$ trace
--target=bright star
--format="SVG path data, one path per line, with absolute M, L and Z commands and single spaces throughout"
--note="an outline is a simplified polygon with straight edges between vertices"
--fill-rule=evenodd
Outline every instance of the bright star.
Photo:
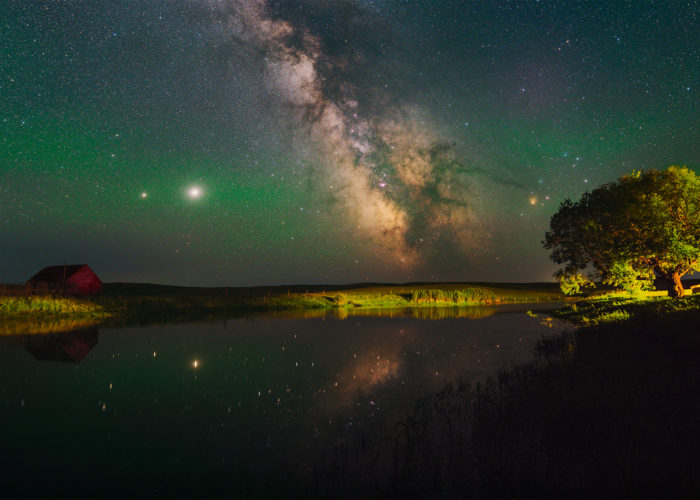
M 187 189 L 187 195 L 190 199 L 194 200 L 199 198 L 202 196 L 203 192 L 201 188 L 197 186 L 193 186 Z

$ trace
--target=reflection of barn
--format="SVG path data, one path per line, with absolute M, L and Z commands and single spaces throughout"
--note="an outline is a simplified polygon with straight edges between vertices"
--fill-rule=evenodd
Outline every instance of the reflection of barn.
M 71 295 L 92 295 L 102 292 L 102 283 L 98 276 L 91 270 L 89 266 L 83 264 L 79 265 L 50 266 L 43 269 L 27 281 L 27 288 L 32 293 L 63 293 Z
M 45 361 L 55 361 L 73 363 L 78 363 L 84 359 L 87 355 L 98 343 L 98 328 L 94 327 L 75 331 L 56 334 L 38 334 L 22 336 L 18 339 L 21 345 L 38 360 Z

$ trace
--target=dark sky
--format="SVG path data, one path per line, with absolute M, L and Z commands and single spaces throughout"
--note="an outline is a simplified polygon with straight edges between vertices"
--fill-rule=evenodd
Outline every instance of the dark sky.
M 632 170 L 685 165 L 699 173 L 700 5 L 695 1 L 508 2 L 350 1 L 130 1 L 50 2 L 5 0 L 0 11 L 0 282 L 24 281 L 45 264 L 88 263 L 105 280 L 200 285 L 234 285 L 438 280 L 529 281 L 550 280 L 554 268 L 541 244 L 551 216 L 565 197 L 575 197 Z

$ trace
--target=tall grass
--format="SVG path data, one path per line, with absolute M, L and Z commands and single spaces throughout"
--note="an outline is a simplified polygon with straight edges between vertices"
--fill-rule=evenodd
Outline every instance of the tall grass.
M 57 296 L 0 296 L 0 316 L 21 316 L 40 315 L 44 316 L 61 315 L 99 315 L 104 314 L 103 308 L 97 304 L 89 301 Z
M 484 288 L 469 288 L 458 290 L 434 289 L 420 289 L 402 293 L 395 293 L 388 291 L 379 291 L 372 293 L 363 293 L 361 289 L 356 291 L 338 292 L 330 295 L 318 294 L 295 294 L 272 297 L 265 302 L 268 308 L 360 308 L 389 308 L 459 306 L 500 303 L 501 299 L 492 291 Z
M 468 288 L 460 290 L 445 290 L 437 289 L 417 290 L 412 293 L 411 302 L 417 304 L 438 304 L 461 305 L 486 303 L 487 304 L 496 302 L 497 298 L 496 294 L 489 290 L 481 288 Z

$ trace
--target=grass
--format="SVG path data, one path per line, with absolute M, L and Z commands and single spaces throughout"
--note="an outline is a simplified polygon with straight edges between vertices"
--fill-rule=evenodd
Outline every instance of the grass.
M 0 297 L 0 317 L 31 315 L 99 315 L 111 317 L 111 321 L 132 323 L 198 319 L 243 315 L 263 311 L 329 311 L 343 318 L 352 310 L 361 308 L 365 310 L 424 309 L 432 312 L 415 316 L 428 317 L 483 316 L 486 312 L 458 314 L 453 312 L 444 314 L 436 312 L 438 308 L 451 309 L 464 306 L 484 306 L 511 303 L 563 301 L 563 297 L 554 283 L 520 284 L 447 283 L 443 284 L 362 285 L 331 286 L 303 285 L 292 287 L 206 288 L 140 284 L 106 284 L 102 295 L 79 299 L 56 297 Z
M 105 310 L 100 305 L 88 300 L 82 300 L 58 296 L 0 296 L 0 317 L 41 317 L 64 316 L 90 316 L 95 317 L 106 316 Z
M 453 283 L 431 284 L 420 283 L 388 286 L 376 286 L 345 290 L 340 291 L 354 301 L 361 299 L 377 301 L 381 302 L 381 297 L 388 295 L 397 295 L 409 301 L 414 305 L 427 304 L 433 305 L 438 304 L 452 305 L 482 303 L 517 303 L 563 301 L 563 296 L 555 283 L 500 284 L 486 283 Z
M 324 308 L 328 309 L 341 308 L 389 308 L 459 306 L 484 305 L 505 303 L 506 299 L 489 289 L 483 288 L 469 288 L 446 290 L 436 288 L 428 289 L 403 288 L 397 290 L 385 289 L 363 289 L 339 291 L 333 294 L 313 293 L 272 297 L 267 304 L 269 308 Z
M 664 316 L 674 313 L 686 311 L 692 311 L 700 309 L 700 294 L 689 295 L 681 299 L 675 299 L 657 294 L 635 295 L 617 293 L 597 296 L 575 302 L 553 312 L 555 316 L 569 321 L 578 326 L 592 326 L 623 321 L 633 318 Z
M 110 321 L 124 324 L 164 322 L 239 316 L 264 311 L 328 311 L 345 318 L 352 310 L 431 310 L 425 313 L 414 313 L 416 317 L 434 318 L 441 317 L 480 317 L 491 312 L 458 313 L 453 310 L 458 307 L 488 306 L 497 304 L 564 301 L 555 283 L 505 284 L 471 283 L 411 283 L 399 285 L 360 284 L 356 285 L 300 285 L 287 287 L 219 288 L 184 287 L 160 285 L 115 283 L 105 285 L 102 295 L 80 299 L 54 296 L 0 297 L 0 317 L 30 317 L 77 316 L 110 317 Z M 453 311 L 446 313 L 437 313 L 440 308 Z
M 554 284 L 550 287 L 544 287 L 540 284 L 526 285 L 506 285 L 502 286 L 477 284 L 464 286 L 468 284 L 424 284 L 409 285 L 377 286 L 337 290 L 332 293 L 320 292 L 298 293 L 274 296 L 264 305 L 270 308 L 324 308 L 328 309 L 341 308 L 393 308 L 446 307 L 538 302 L 564 301 L 563 296 L 556 289 Z
M 470 384 L 460 380 L 422 401 L 393 428 L 367 429 L 363 435 L 337 443 L 334 455 L 314 473 L 325 480 L 317 489 L 320 496 L 493 497 L 696 497 L 700 491 L 700 456 L 697 452 L 700 435 L 697 417 L 700 412 L 700 392 L 697 387 L 697 360 L 700 356 L 700 339 L 694 325 L 700 324 L 700 301 L 696 296 L 678 300 L 653 298 L 603 297 L 572 305 L 568 311 L 580 324 L 583 313 L 589 325 L 539 342 L 535 361 L 509 366 L 484 384 Z

